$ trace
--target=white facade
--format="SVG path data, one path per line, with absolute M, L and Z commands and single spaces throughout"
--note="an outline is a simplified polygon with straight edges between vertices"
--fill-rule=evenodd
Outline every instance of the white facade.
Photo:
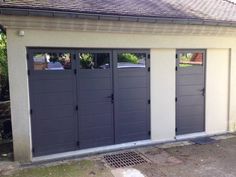
M 205 104 L 206 134 L 210 135 L 215 134 L 223 133 L 236 130 L 236 93 L 233 92 L 236 88 L 236 28 L 181 25 L 166 25 L 146 23 L 101 21 L 70 19 L 59 19 L 39 17 L 12 17 L 0 16 L 0 21 L 7 29 L 10 84 L 12 118 L 15 159 L 23 162 L 32 161 L 32 148 L 31 131 L 30 112 L 29 93 L 27 69 L 26 50 L 27 47 L 57 47 L 80 48 L 142 48 L 150 49 L 151 53 L 151 141 L 156 142 L 175 140 L 175 121 L 176 73 L 175 69 L 176 63 L 176 49 L 206 49 L 207 54 L 206 59 L 206 99 Z M 19 36 L 19 29 L 24 31 L 24 36 Z

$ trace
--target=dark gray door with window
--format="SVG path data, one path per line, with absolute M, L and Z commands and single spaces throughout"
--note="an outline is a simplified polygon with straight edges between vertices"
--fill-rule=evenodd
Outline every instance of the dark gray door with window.
M 114 139 L 113 106 L 113 85 L 112 62 L 112 56 L 111 51 L 82 50 L 78 52 L 79 54 L 79 61 L 78 72 L 78 97 L 79 131 L 78 130 L 80 148 L 86 148 L 95 147 L 114 144 Z
M 194 133 L 201 132 L 205 132 L 205 68 L 206 54 L 205 50 L 177 50 L 176 84 L 176 134 L 179 135 Z
M 39 156 L 82 149 L 135 141 L 149 139 L 150 137 L 150 95 L 149 50 L 127 50 L 65 49 L 50 49 L 28 48 L 28 57 L 29 79 L 30 96 L 32 131 L 33 153 L 34 157 Z
M 148 139 L 150 138 L 150 103 L 149 68 L 149 61 L 148 57 L 149 55 L 148 51 L 121 50 L 119 51 L 114 51 L 114 75 L 115 111 L 115 139 L 116 143 L 130 142 L 133 141 Z
M 28 51 L 29 85 L 30 91 L 31 113 L 32 132 L 33 154 L 34 156 L 38 156 L 74 150 L 76 149 L 77 135 L 77 113 L 75 109 L 76 105 L 76 79 L 74 72 L 75 60 L 73 60 L 74 54 L 72 50 L 62 50 L 32 49 Z

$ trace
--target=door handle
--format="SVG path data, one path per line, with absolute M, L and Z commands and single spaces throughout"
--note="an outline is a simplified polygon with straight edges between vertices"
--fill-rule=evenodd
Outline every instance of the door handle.
M 114 103 L 114 94 L 109 95 L 111 96 L 108 96 L 106 97 L 111 99 L 111 103 Z
M 203 88 L 202 90 L 201 88 L 202 96 L 205 96 L 205 88 Z

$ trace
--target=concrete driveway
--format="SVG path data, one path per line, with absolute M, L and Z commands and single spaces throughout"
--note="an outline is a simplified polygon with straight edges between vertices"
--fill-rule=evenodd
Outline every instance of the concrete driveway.
M 219 136 L 215 137 L 216 141 L 210 144 L 202 145 L 193 144 L 187 141 L 154 146 L 150 147 L 131 150 L 136 152 L 146 159 L 148 163 L 144 163 L 123 168 L 117 168 L 111 167 L 107 164 L 102 155 L 92 157 L 78 160 L 60 162 L 25 168 L 13 168 L 7 171 L 2 169 L 0 164 L 0 176 L 4 176 L 19 177 L 88 177 L 92 176 L 107 177 L 177 177 L 236 177 L 236 135 L 227 135 L 225 136 Z

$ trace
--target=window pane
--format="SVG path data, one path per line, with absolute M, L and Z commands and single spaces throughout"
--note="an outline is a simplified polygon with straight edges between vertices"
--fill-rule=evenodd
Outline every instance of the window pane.
M 179 62 L 179 66 L 181 67 L 185 67 L 198 66 L 203 65 L 203 53 L 199 52 L 194 52 L 196 53 L 191 52 L 187 52 L 185 53 L 180 53 L 179 58 L 180 56 Z
M 110 54 L 108 53 L 80 53 L 79 58 L 80 56 L 80 68 L 85 69 L 109 69 L 110 67 Z
M 67 70 L 71 69 L 71 54 L 69 53 L 35 53 L 33 57 L 34 66 L 34 70 Z
M 146 54 L 144 53 L 122 53 L 118 54 L 118 61 L 117 68 L 145 68 L 146 56 Z

